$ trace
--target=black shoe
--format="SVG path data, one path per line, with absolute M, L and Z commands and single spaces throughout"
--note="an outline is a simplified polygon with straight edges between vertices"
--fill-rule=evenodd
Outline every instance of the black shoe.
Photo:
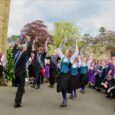
M 35 88 L 34 84 L 33 86 L 32 84 L 31 88 Z
M 95 89 L 96 89 L 94 85 L 92 88 Z
M 74 98 L 75 100 L 77 97 L 77 95 L 75 95 Z
M 19 104 L 18 104 L 16 104 L 15 103 L 14 108 L 19 108 L 23 106 Z
M 91 88 L 91 84 L 88 84 L 88 87 Z
M 95 89 L 99 92 L 102 90 L 99 88 Z
M 35 86 L 35 89 L 40 89 L 40 86 Z
M 25 92 L 25 88 L 23 92 L 25 95 L 26 90 Z
M 44 81 L 43 81 L 39 84 L 44 84 Z
M 47 86 L 51 88 L 51 85 Z
M 32 80 L 31 82 L 30 80 L 29 84 L 33 84 Z
M 111 99 L 115 99 L 115 96 L 111 96 Z
M 74 96 L 70 95 L 69 99 L 74 99 Z
M 61 105 L 59 106 L 62 107 L 67 107 L 67 101 L 63 101 Z
M 83 95 L 85 93 L 85 89 L 84 89 L 80 91 Z
M 54 88 L 54 85 L 51 85 L 48 87 L 53 88 Z
M 111 98 L 110 95 L 106 95 L 106 98 Z

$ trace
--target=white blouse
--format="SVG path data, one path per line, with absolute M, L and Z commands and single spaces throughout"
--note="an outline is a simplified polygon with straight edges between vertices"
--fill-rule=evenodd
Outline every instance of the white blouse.
M 67 62 L 69 59 L 67 59 L 64 55 L 61 50 L 61 48 L 58 48 L 57 50 L 60 57 L 62 60 L 64 57 L 64 60 L 62 61 Z M 70 62 L 73 63 L 74 59 L 78 56 L 78 51 L 74 51 L 76 52 L 70 57 Z
M 72 64 L 72 67 L 74 68 L 79 67 L 79 63 L 76 63 Z
M 2 55 L 0 65 L 1 65 L 5 66 L 6 62 L 5 61 L 5 57 L 6 56 Z M 1 64 L 1 62 L 2 62 L 2 63 Z

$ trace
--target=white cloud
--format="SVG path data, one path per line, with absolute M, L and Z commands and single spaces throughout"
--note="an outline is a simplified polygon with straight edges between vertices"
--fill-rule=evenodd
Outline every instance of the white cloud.
M 115 20 L 114 22 L 115 18 L 115 9 L 114 8 L 110 8 L 112 9 L 109 9 L 106 13 L 99 16 L 95 18 L 95 26 L 98 27 L 104 26 L 105 27 L 109 29 L 114 29 L 115 31 L 115 25 L 114 27 Z
M 53 24 L 49 22 L 45 22 L 46 26 L 47 25 L 49 33 L 51 33 L 54 29 L 54 28 Z
M 9 25 L 9 29 L 8 34 L 10 35 L 18 33 L 16 34 L 19 34 L 22 27 L 23 29 L 23 25 L 27 23 L 38 19 L 40 20 L 44 20 L 48 27 L 48 30 L 51 32 L 53 29 L 53 23 L 56 21 L 60 21 L 64 20 L 73 22 L 80 27 L 81 27 L 81 32 L 84 33 L 89 33 L 92 35 L 96 35 L 98 31 L 98 28 L 101 26 L 107 27 L 109 29 L 115 29 L 114 23 L 115 17 L 115 1 L 107 1 L 99 0 L 101 1 L 82 0 L 39 0 L 33 0 L 35 1 L 29 0 L 11 0 L 11 7 Z

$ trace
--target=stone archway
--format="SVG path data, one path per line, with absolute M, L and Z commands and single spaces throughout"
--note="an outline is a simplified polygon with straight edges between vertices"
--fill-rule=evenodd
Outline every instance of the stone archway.
M 0 48 L 3 50 L 4 54 L 7 48 L 7 38 L 8 26 L 9 14 L 10 4 L 10 0 L 0 0 Z

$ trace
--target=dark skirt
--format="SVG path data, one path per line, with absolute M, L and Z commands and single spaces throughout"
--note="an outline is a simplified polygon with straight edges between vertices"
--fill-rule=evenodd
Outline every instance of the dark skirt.
M 87 73 L 83 74 L 80 74 L 79 81 L 80 79 L 80 85 L 83 86 L 87 85 L 88 83 L 88 77 Z
M 69 82 L 69 74 L 60 73 L 58 78 L 57 79 L 57 91 L 58 93 L 63 91 L 67 93 L 69 90 L 69 86 L 68 88 Z
M 73 92 L 71 91 L 79 88 L 80 88 L 79 76 L 72 76 L 71 74 L 69 82 L 69 92 Z

